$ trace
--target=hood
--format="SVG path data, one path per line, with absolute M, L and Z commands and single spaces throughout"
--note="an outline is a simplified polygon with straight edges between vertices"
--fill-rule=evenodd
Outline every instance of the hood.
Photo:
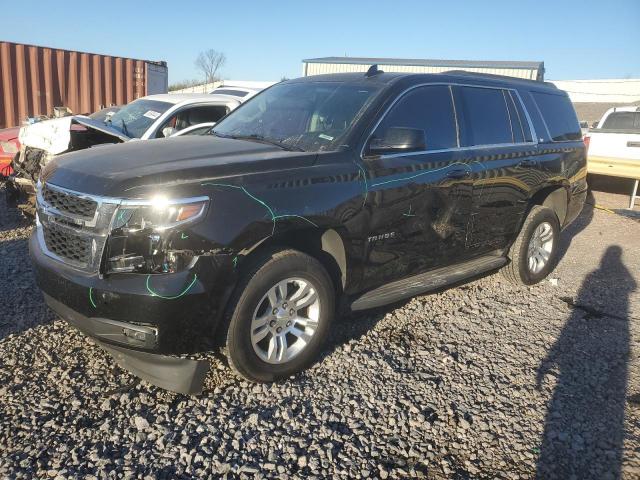
M 73 117 L 72 123 L 79 124 L 84 126 L 107 134 L 119 139 L 123 142 L 131 140 L 132 138 L 124 134 L 118 130 L 105 124 L 104 122 L 92 119 L 90 117 L 82 116 Z
M 118 145 L 102 145 L 56 157 L 43 170 L 42 178 L 46 181 L 59 186 L 84 193 L 123 198 L 142 198 L 160 187 L 167 188 L 183 186 L 222 177 L 312 166 L 317 156 L 315 152 L 306 153 L 286 151 L 278 147 L 251 141 L 222 138 L 206 135 L 158 139 L 142 142 L 130 142 Z
M 124 135 L 119 131 L 91 118 L 83 116 L 68 116 L 39 122 L 20 128 L 19 139 L 22 145 L 43 150 L 51 155 L 56 155 L 64 152 L 68 150 L 70 145 L 72 125 L 77 124 L 102 132 L 114 137 L 122 141 L 128 141 L 130 138 Z
M 0 141 L 10 141 L 18 138 L 19 130 L 20 132 L 20 127 L 10 127 L 12 128 L 8 128 L 0 130 Z

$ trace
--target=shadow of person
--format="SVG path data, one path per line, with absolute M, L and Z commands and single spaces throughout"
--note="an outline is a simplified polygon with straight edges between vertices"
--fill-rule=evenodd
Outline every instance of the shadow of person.
M 628 312 L 629 296 L 638 286 L 622 261 L 622 249 L 618 246 L 610 246 L 602 257 L 599 268 L 586 277 L 575 300 L 567 300 L 574 310 L 538 370 L 537 383 L 539 391 L 545 383 L 548 389 L 555 382 L 553 394 L 548 406 L 537 468 L 537 478 L 588 479 L 620 478 L 624 433 L 624 412 L 627 381 L 627 365 L 630 352 L 630 340 Z

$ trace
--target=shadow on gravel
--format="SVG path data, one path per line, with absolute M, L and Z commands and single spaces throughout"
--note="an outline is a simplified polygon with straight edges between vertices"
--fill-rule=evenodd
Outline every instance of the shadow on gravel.
M 326 345 L 322 354 L 322 359 L 330 355 L 336 350 L 346 344 L 352 342 L 357 343 L 361 338 L 372 330 L 378 322 L 382 320 L 386 315 L 407 304 L 412 299 L 406 299 L 387 305 L 364 311 L 344 313 L 338 317 L 334 323 L 331 335 Z
M 630 336 L 628 307 L 629 297 L 638 286 L 622 261 L 622 249 L 618 246 L 610 246 L 602 257 L 599 268 L 586 277 L 576 298 L 564 300 L 574 309 L 558 338 L 539 367 L 537 374 L 537 385 L 540 390 L 546 376 L 548 382 L 555 377 L 555 386 L 547 411 L 537 467 L 537 478 L 614 479 L 620 478 L 623 453 L 624 427 L 624 414 L 630 350 Z

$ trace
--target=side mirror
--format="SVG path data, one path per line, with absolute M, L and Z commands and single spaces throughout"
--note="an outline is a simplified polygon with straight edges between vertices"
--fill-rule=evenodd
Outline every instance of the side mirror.
M 171 127 L 165 127 L 164 129 L 163 127 L 162 133 L 165 138 L 168 137 L 169 137 L 175 133 L 176 133 L 177 130 L 175 128 Z
M 369 143 L 368 150 L 369 154 L 378 155 L 389 153 L 418 152 L 426 150 L 425 131 L 421 129 L 408 128 L 404 127 L 389 127 L 381 137 L 373 136 Z

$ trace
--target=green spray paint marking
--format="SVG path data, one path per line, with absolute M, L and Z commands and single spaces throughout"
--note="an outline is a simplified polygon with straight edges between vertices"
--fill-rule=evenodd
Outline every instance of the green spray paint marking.
M 148 275 L 146 281 L 146 287 L 149 292 L 152 296 L 161 298 L 167 300 L 171 300 L 179 298 L 186 294 L 193 286 L 197 280 L 197 275 L 194 273 L 194 277 L 191 283 L 180 293 L 174 296 L 164 296 L 157 293 L 152 290 L 150 286 L 150 281 L 151 275 Z
M 368 195 L 368 186 L 367 182 L 366 173 L 362 166 L 358 165 L 357 165 L 363 178 L 365 191 L 363 203 L 363 208 L 366 203 Z
M 291 214 L 287 214 L 285 215 L 278 215 L 274 217 L 273 217 L 275 221 L 275 219 L 291 217 L 298 218 L 303 220 L 307 222 L 316 227 L 318 227 L 318 225 L 313 222 L 305 217 L 297 215 Z
M 371 187 L 375 187 L 388 184 L 397 182 L 401 182 L 411 180 L 421 176 L 436 172 L 443 170 L 449 169 L 456 165 L 461 165 L 470 168 L 466 163 L 457 162 L 446 166 L 436 169 L 429 170 L 413 175 L 396 179 L 389 180 L 372 184 Z
M 185 239 L 189 238 L 189 236 L 184 234 L 184 232 L 181 232 L 181 239 Z
M 236 268 L 238 260 L 238 257 L 236 256 L 234 257 L 233 257 L 232 261 L 234 268 Z
M 93 299 L 92 292 L 92 287 L 90 287 L 89 290 L 89 298 L 90 302 L 94 309 L 97 309 L 97 307 Z
M 272 225 L 272 236 L 275 232 L 276 220 L 280 218 L 293 217 L 299 218 L 304 220 L 316 227 L 319 227 L 315 223 L 304 217 L 297 215 L 276 215 L 273 209 L 265 202 L 247 191 L 245 187 L 241 186 L 227 184 L 211 183 L 208 182 L 201 185 L 206 186 L 211 186 L 226 187 L 241 190 L 248 196 L 255 201 L 266 208 L 268 212 L 271 217 Z
M 410 204 L 409 208 L 409 212 L 407 213 L 403 213 L 403 216 L 411 217 L 415 217 L 416 216 L 415 214 L 411 214 L 411 211 L 412 207 Z

